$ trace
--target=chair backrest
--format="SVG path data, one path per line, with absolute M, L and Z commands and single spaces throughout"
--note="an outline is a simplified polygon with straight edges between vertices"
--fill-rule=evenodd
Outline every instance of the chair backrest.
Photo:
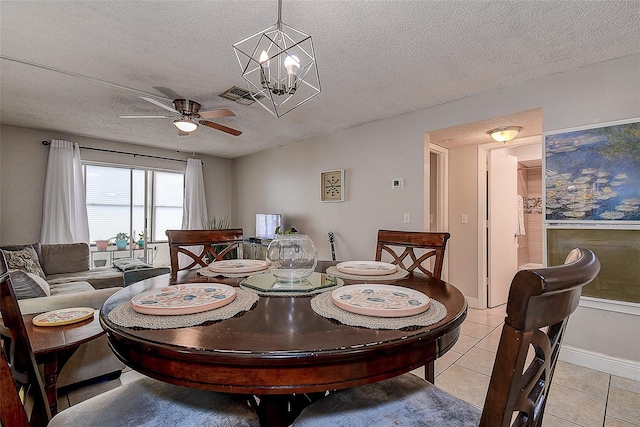
M 422 272 L 437 279 L 441 279 L 443 265 L 446 246 L 447 242 L 450 237 L 450 233 L 446 232 L 416 232 L 383 230 L 379 230 L 378 233 L 376 253 L 376 261 L 381 261 L 382 257 L 383 251 L 388 252 L 393 258 L 392 263 L 398 265 L 411 273 L 417 268 Z M 410 257 L 412 264 L 408 266 L 404 265 L 404 260 L 407 256 Z M 431 260 L 433 258 L 433 265 L 432 272 L 428 267 L 426 262 Z M 419 256 L 415 252 L 416 248 L 426 251 Z
M 167 230 L 166 235 L 168 236 L 171 264 L 171 282 L 175 283 L 178 271 L 191 269 L 197 266 L 203 267 L 207 266 L 210 262 L 223 259 L 235 249 L 237 250 L 237 257 L 242 258 L 243 228 L 236 228 L 234 229 L 202 230 Z M 187 265 L 180 267 L 179 254 L 184 254 Z
M 518 272 L 512 281 L 507 304 L 507 315 L 504 323 L 480 425 L 486 427 L 517 425 L 537 426 L 541 425 L 549 389 L 569 316 L 573 313 L 579 303 L 582 287 L 592 281 L 600 271 L 600 263 L 592 251 L 584 249 L 574 249 L 566 264 L 559 266 Z M 526 360 L 530 347 L 535 351 L 533 358 L 528 364 Z M 516 417 L 512 424 L 512 418 L 515 413 Z
M 2 394 L 0 416 L 2 426 L 26 426 L 27 414 L 24 406 L 31 407 L 29 421 L 30 426 L 45 426 L 51 417 L 49 406 L 26 329 L 13 287 L 4 255 L 0 251 L 0 310 L 3 326 L 0 326 L 0 336 L 2 344 L 1 352 L 3 357 L 1 364 L 6 365 L 10 374 L 2 373 L 1 386 Z M 6 367 L 2 366 L 3 372 Z

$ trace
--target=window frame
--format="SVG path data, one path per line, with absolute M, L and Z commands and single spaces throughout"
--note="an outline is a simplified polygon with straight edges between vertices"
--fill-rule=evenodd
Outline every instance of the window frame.
M 182 192 L 182 209 L 184 209 L 184 198 L 186 171 L 153 167 L 147 167 L 130 165 L 113 163 L 89 161 L 82 161 L 82 171 L 84 184 L 85 198 L 87 193 L 87 181 L 86 176 L 87 170 L 87 166 L 93 166 L 111 168 L 127 169 L 129 173 L 129 234 L 133 232 L 132 228 L 133 212 L 134 207 L 132 202 L 133 200 L 134 184 L 133 175 L 136 170 L 144 172 L 144 194 L 143 201 L 144 223 L 145 243 L 155 244 L 168 242 L 168 238 L 155 240 L 153 238 L 155 234 L 155 212 L 154 205 L 156 197 L 155 188 L 156 172 L 169 173 L 182 175 L 183 179 Z

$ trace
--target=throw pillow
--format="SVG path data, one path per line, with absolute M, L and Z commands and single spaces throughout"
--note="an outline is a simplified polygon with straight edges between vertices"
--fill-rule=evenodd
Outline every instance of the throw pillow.
M 1 249 L 5 257 L 10 270 L 21 270 L 38 275 L 43 279 L 45 279 L 45 275 L 39 261 L 37 251 L 31 246 L 26 246 L 19 250 L 13 250 Z
M 42 289 L 47 296 L 50 296 L 51 294 L 50 286 L 48 282 L 37 275 L 32 273 L 26 273 L 28 276 L 30 278 Z
M 50 296 L 50 289 L 48 283 L 38 276 L 34 274 L 28 273 L 23 270 L 11 270 L 9 271 L 14 291 L 17 299 L 24 299 Z
M 138 259 L 130 258 L 120 258 L 113 261 L 113 266 L 123 272 L 128 271 L 147 268 L 153 268 L 153 265 L 147 264 L 142 261 Z

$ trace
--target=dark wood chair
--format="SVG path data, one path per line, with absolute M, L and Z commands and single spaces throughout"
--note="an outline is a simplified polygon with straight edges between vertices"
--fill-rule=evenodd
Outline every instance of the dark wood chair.
M 0 312 L 2 316 L 2 325 L 0 325 L 0 335 L 2 344 L 3 362 L 3 371 L 7 370 L 11 375 L 2 374 L 0 420 L 2 426 L 45 426 L 50 419 L 51 415 L 42 380 L 38 372 L 34 354 L 26 330 L 8 270 L 5 256 L 0 252 Z
M 204 267 L 213 261 L 225 259 L 234 249 L 237 250 L 236 258 L 242 258 L 243 234 L 243 228 L 236 228 L 234 229 L 202 230 L 167 230 L 166 235 L 168 236 L 171 264 L 171 282 L 175 283 L 177 279 L 177 272 L 181 270 L 186 270 L 191 269 L 197 266 Z M 186 265 L 180 266 L 181 262 L 179 254 L 183 253 Z
M 126 426 L 155 425 L 187 426 L 204 425 L 213 427 L 240 426 L 259 427 L 258 415 L 252 407 L 255 403 L 252 397 L 194 389 L 170 384 L 147 377 L 143 377 L 82 402 L 62 411 L 52 418 L 44 389 L 11 282 L 4 257 L 0 252 L 1 259 L 0 274 L 0 305 L 4 326 L 0 327 L 2 335 L 2 357 L 0 361 L 1 376 L 0 381 L 0 425 L 10 427 L 60 427 L 81 426 L 104 427 L 116 425 Z M 26 397 L 21 399 L 23 392 Z
M 445 251 L 447 242 L 450 237 L 449 232 L 416 232 L 385 230 L 379 230 L 378 233 L 376 253 L 375 261 L 382 261 L 383 252 L 390 254 L 394 258 L 391 262 L 411 272 L 417 269 L 423 273 L 433 277 L 437 279 L 441 279 Z M 413 263 L 407 267 L 403 262 L 408 256 Z M 427 266 L 427 262 L 433 259 L 433 268 L 430 270 Z M 421 250 L 425 252 L 418 256 L 415 250 Z
M 484 406 L 482 410 L 447 393 L 412 374 L 406 374 L 376 383 L 332 393 L 307 407 L 294 423 L 294 427 L 325 426 L 423 426 L 480 426 L 484 427 L 509 426 L 541 426 L 542 420 L 551 382 L 568 319 L 579 303 L 582 287 L 592 281 L 600 271 L 600 263 L 591 250 L 578 249 L 565 265 L 517 272 L 512 282 L 507 305 L 507 313 Z M 531 361 L 527 362 L 527 356 L 530 346 L 535 352 Z

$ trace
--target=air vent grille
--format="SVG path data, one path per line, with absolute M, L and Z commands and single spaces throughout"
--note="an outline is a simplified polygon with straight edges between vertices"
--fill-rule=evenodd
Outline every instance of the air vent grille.
M 222 92 L 219 96 L 233 101 L 242 105 L 250 105 L 256 101 L 252 96 L 251 92 L 246 89 L 241 88 L 236 86 L 234 86 Z M 258 99 L 264 98 L 264 95 L 254 93 L 253 96 Z

